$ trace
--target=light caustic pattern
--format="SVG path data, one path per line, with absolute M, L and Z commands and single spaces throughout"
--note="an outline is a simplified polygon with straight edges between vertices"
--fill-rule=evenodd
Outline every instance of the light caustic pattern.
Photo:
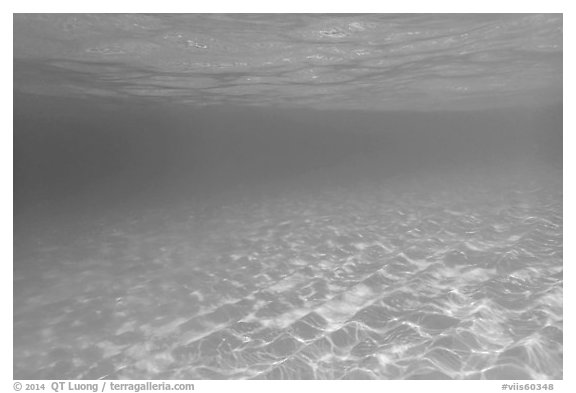
M 15 294 L 15 378 L 250 379 L 442 379 L 562 379 L 562 272 L 562 196 L 561 177 L 546 175 L 546 180 L 500 183 L 472 177 L 441 185 L 441 180 L 415 182 L 413 186 L 390 183 L 351 191 L 342 188 L 312 195 L 297 194 L 254 199 L 223 206 L 202 217 L 200 212 L 179 213 L 177 218 L 160 211 L 113 230 L 107 225 L 100 234 L 66 249 L 48 248 L 43 251 L 44 258 L 57 258 L 70 264 L 43 268 L 37 285 L 24 285 L 29 278 L 16 272 L 16 288 L 26 288 Z

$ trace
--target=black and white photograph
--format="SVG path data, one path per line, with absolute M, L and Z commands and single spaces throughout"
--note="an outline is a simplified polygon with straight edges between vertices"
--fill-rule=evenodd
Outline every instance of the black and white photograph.
M 563 378 L 563 13 L 185 13 L 13 13 L 13 380 L 161 380 L 171 382 L 222 380 L 461 380 L 541 381 L 544 391 Z

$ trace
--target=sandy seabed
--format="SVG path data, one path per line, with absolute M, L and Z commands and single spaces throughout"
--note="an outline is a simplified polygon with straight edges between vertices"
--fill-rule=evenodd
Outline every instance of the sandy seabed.
M 563 370 L 562 172 L 550 168 L 520 178 L 507 173 L 443 175 L 365 183 L 351 187 L 331 187 L 239 198 L 207 209 L 185 206 L 150 209 L 121 217 L 94 219 L 91 230 L 71 236 L 42 235 L 33 239 L 16 232 L 14 286 L 14 379 L 562 379 Z

